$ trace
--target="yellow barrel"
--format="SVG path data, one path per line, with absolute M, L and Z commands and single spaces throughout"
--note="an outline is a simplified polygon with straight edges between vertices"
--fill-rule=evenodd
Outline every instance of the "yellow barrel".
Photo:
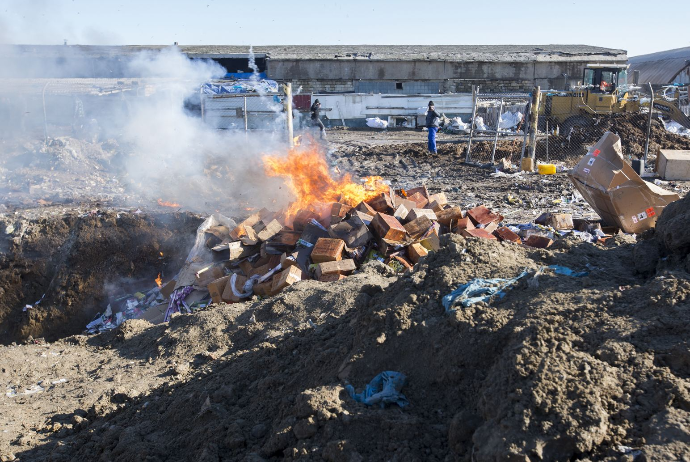
M 538 164 L 537 169 L 538 167 L 538 173 L 541 174 L 546 175 L 555 174 L 556 172 L 556 165 L 554 164 Z

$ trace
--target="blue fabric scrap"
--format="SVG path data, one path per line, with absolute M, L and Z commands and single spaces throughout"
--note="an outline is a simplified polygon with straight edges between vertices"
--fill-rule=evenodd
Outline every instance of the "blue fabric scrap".
M 353 385 L 346 385 L 346 389 L 352 398 L 356 401 L 369 405 L 380 404 L 380 408 L 384 408 L 386 404 L 396 404 L 401 407 L 407 406 L 409 402 L 405 396 L 400 392 L 406 381 L 406 377 L 403 373 L 392 371 L 384 371 L 371 380 L 362 393 L 356 394 Z
M 588 275 L 589 273 L 588 271 L 576 272 L 569 268 L 564 266 L 558 265 L 550 265 L 548 268 L 552 270 L 557 274 L 569 276 L 574 277 L 583 277 Z
M 528 274 L 528 270 L 525 269 L 521 274 L 514 278 L 495 278 L 491 279 L 477 278 L 470 281 L 462 285 L 449 294 L 443 297 L 442 303 L 447 313 L 453 311 L 453 305 L 457 302 L 465 308 L 481 301 L 488 301 L 491 297 L 496 296 L 501 298 L 505 295 L 504 291 L 520 279 Z

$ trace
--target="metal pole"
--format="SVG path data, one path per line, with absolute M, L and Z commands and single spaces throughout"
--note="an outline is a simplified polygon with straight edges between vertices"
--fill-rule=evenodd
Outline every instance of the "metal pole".
M 474 128 L 474 121 L 476 114 L 476 110 L 478 95 L 479 86 L 474 86 L 473 84 L 472 89 L 473 97 L 472 118 L 470 124 L 470 132 L 468 142 L 465 162 L 470 162 L 471 158 L 470 156 L 471 150 L 472 137 Z
M 494 144 L 492 152 L 491 162 L 494 163 L 495 159 L 495 155 L 497 147 L 497 144 L 500 127 L 500 123 L 503 106 L 504 100 L 505 99 L 501 98 L 500 103 L 498 116 L 496 124 L 496 130 Z
M 285 108 L 287 115 L 287 129 L 288 143 L 290 148 L 294 147 L 293 130 L 293 116 L 292 112 L 293 108 L 292 95 L 292 83 L 286 83 L 284 87 L 285 93 Z
M 244 121 L 244 129 L 246 133 L 248 130 L 248 122 L 247 103 L 247 98 L 248 97 L 244 96 L 244 105 L 243 109 Z
M 536 145 L 538 125 L 538 114 L 540 102 L 540 87 L 538 86 L 533 90 L 532 101 L 532 107 L 530 125 L 530 130 L 529 143 L 530 149 L 529 156 L 534 160 L 536 153 Z
M 521 162 L 524 157 L 527 143 L 527 138 L 529 130 L 528 131 L 529 125 L 531 108 L 530 106 L 530 110 L 524 112 L 526 112 L 526 113 L 524 118 L 522 128 L 523 126 L 523 141 L 521 153 Z M 529 103 L 527 106 L 529 107 Z
M 201 118 L 202 122 L 205 122 L 204 100 L 203 89 L 203 84 L 200 88 L 200 100 Z
M 653 110 L 654 94 L 653 88 L 651 82 L 649 83 L 650 93 L 650 101 L 648 123 L 646 141 L 643 161 L 645 165 L 648 157 L 649 146 L 651 134 L 651 130 Z M 643 167 L 644 170 L 644 164 Z
M 550 162 L 549 161 L 549 128 L 548 119 L 546 122 L 546 163 Z
M 44 129 L 45 145 L 47 146 L 48 142 L 47 129 L 47 114 L 45 100 L 45 93 L 46 89 L 50 82 L 49 80 L 44 86 L 42 93 L 43 112 L 44 114 Z

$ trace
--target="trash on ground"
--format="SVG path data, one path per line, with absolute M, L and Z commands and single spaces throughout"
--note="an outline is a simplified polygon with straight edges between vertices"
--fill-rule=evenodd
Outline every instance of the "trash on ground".
M 656 221 L 666 205 L 679 199 L 679 195 L 644 181 L 623 158 L 620 137 L 607 131 L 601 138 L 569 173 L 570 179 L 586 200 L 605 222 L 619 227 L 624 231 L 630 233 L 640 233 L 655 226 Z
M 355 401 L 370 405 L 379 404 L 382 409 L 387 404 L 396 404 L 401 407 L 407 406 L 409 402 L 405 396 L 401 393 L 401 389 L 405 384 L 406 380 L 406 376 L 400 372 L 388 371 L 384 371 L 371 380 L 362 393 L 356 394 L 353 385 L 346 385 L 346 389 L 350 395 Z
M 462 285 L 449 294 L 443 297 L 442 302 L 446 312 L 454 311 L 453 306 L 457 304 L 467 307 L 479 302 L 486 302 L 495 296 L 501 298 L 505 295 L 505 291 L 519 280 L 527 275 L 529 271 L 525 270 L 519 275 L 513 278 L 494 278 L 490 279 L 480 278 L 476 278 Z

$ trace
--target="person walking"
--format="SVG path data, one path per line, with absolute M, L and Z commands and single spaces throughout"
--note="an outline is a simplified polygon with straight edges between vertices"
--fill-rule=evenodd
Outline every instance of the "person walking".
M 311 106 L 311 119 L 313 127 L 319 127 L 320 133 L 322 139 L 326 138 L 325 129 L 324 125 L 320 119 L 320 112 L 321 104 L 317 98 Z
M 435 111 L 434 101 L 429 101 L 428 108 L 426 115 L 426 126 L 428 130 L 428 152 L 435 154 L 437 153 L 436 139 L 436 135 L 440 124 L 441 115 Z

